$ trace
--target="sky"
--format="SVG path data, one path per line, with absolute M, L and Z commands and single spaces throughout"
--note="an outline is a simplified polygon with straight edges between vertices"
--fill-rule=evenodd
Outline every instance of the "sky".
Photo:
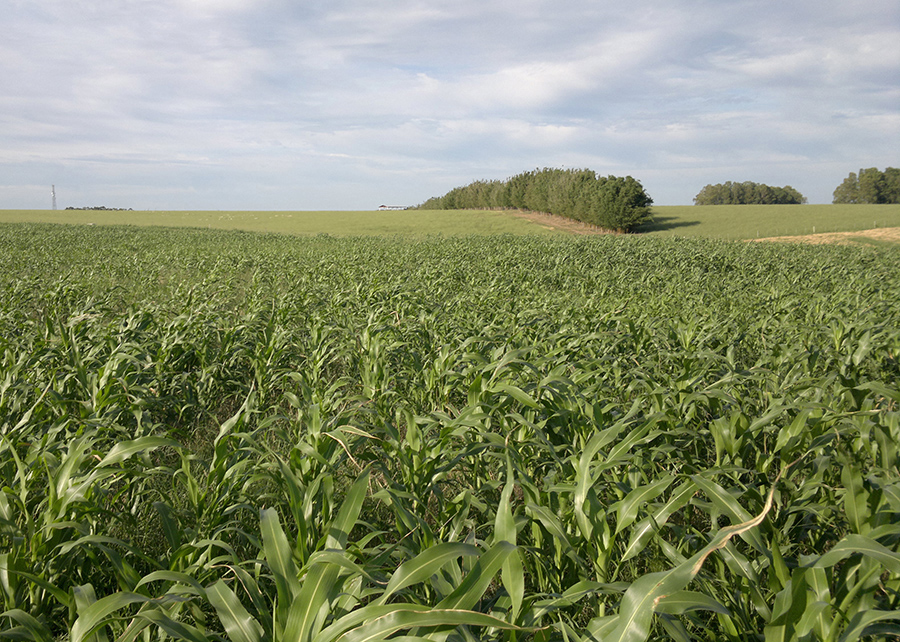
M 588 168 L 602 175 L 634 176 L 658 205 L 688 205 L 704 185 L 732 180 L 794 186 L 812 203 L 831 203 L 833 191 L 849 173 L 864 167 L 900 167 L 900 4 L 895 0 L 838 1 L 828 0 L 453 0 L 0 0 L 0 209 L 50 209 L 52 184 L 60 207 L 106 206 L 153 210 L 356 210 L 388 205 L 413 205 L 475 180 L 500 179 L 542 167 Z

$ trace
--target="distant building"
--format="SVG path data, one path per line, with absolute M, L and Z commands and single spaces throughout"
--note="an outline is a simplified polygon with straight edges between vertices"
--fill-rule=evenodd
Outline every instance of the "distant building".
M 377 209 L 381 211 L 386 210 L 404 210 L 408 208 L 404 206 L 402 206 L 401 206 L 380 205 Z

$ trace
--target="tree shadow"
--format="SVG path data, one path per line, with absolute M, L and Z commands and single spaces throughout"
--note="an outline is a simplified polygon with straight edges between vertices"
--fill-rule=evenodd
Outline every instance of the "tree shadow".
M 668 230 L 683 227 L 687 227 L 701 225 L 701 221 L 688 221 L 672 216 L 657 216 L 650 222 L 642 224 L 634 229 L 634 233 L 645 233 Z

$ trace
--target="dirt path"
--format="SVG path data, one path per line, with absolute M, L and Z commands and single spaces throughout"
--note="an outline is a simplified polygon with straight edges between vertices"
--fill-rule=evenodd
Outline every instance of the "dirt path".
M 530 221 L 547 229 L 563 231 L 576 234 L 587 235 L 597 235 L 615 233 L 591 225 L 563 217 L 539 212 L 520 210 L 510 212 L 513 216 Z
M 850 232 L 827 233 L 799 236 L 788 236 L 753 239 L 755 241 L 798 242 L 814 244 L 856 244 L 869 239 L 880 242 L 900 243 L 900 227 L 880 228 Z

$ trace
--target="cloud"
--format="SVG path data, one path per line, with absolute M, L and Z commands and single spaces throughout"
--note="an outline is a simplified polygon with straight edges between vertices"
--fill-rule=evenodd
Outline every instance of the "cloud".
M 0 207 L 44 207 L 44 183 L 63 183 L 92 203 L 107 194 L 135 195 L 125 206 L 178 208 L 355 208 L 383 202 L 418 202 L 469 179 L 503 177 L 538 166 L 586 166 L 605 173 L 629 173 L 641 179 L 658 203 L 687 203 L 705 182 L 763 179 L 792 184 L 816 202 L 827 202 L 835 185 L 857 167 L 896 165 L 900 95 L 900 13 L 894 1 L 874 0 L 863 5 L 805 0 L 789 3 L 751 0 L 642 0 L 627 7 L 579 0 L 561 4 L 543 0 L 461 0 L 453 5 L 429 0 L 350 0 L 300 4 L 287 0 L 127 0 L 117 3 L 84 0 L 6 1 L 7 36 L 0 43 Z

